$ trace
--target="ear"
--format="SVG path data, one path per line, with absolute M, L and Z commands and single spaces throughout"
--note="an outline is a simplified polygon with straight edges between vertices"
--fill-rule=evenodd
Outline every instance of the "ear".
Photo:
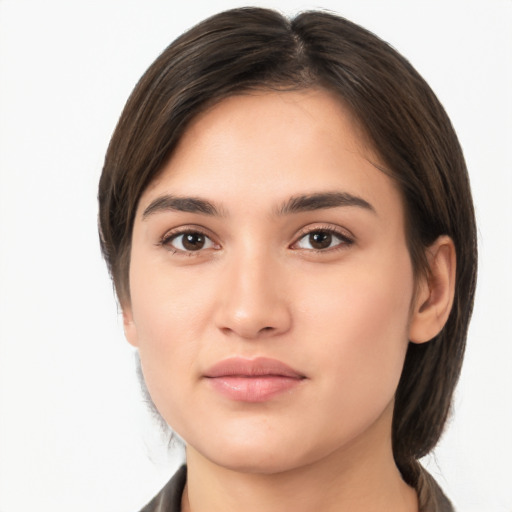
M 130 304 L 126 304 L 122 306 L 123 324 L 124 329 L 125 337 L 130 344 L 136 347 L 138 346 L 138 342 L 137 331 L 136 326 L 133 319 L 133 314 L 132 309 Z
M 417 285 L 417 290 L 414 302 L 409 330 L 409 340 L 414 343 L 422 343 L 430 341 L 442 330 L 449 316 L 453 303 L 455 287 L 456 255 L 455 247 L 451 238 L 447 236 L 441 236 L 427 249 L 426 254 L 429 268 L 427 274 L 421 277 Z

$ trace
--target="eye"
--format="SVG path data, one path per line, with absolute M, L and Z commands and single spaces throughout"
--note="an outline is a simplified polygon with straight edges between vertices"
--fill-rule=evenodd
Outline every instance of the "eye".
M 293 246 L 293 248 L 304 249 L 308 250 L 323 251 L 353 244 L 353 240 L 347 236 L 330 229 L 316 229 L 308 232 L 301 237 Z
M 189 230 L 184 232 L 175 233 L 165 237 L 162 241 L 162 245 L 170 248 L 178 252 L 196 252 L 207 249 L 215 248 L 215 244 L 208 236 L 201 232 Z

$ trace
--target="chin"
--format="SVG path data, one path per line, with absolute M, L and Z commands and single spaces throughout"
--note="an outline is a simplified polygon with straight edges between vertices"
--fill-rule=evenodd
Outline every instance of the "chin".
M 246 451 L 242 454 L 232 454 L 234 455 L 224 454 L 220 457 L 209 459 L 215 464 L 224 468 L 238 473 L 257 474 L 268 475 L 282 473 L 292 470 L 303 465 L 299 460 L 290 460 L 289 454 L 286 458 L 270 455 L 266 450 L 262 450 L 258 453 L 254 453 Z
M 206 446 L 201 443 L 186 442 L 188 457 L 192 449 L 194 455 L 208 460 L 213 464 L 238 473 L 263 474 L 275 474 L 291 470 L 305 464 L 306 454 L 301 454 L 296 446 L 292 448 L 283 440 L 246 438 L 229 436 L 226 438 L 210 439 Z

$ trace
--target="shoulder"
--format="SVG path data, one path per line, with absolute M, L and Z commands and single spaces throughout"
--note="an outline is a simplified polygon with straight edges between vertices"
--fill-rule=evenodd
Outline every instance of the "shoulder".
M 186 481 L 187 468 L 183 464 L 163 488 L 140 512 L 181 512 L 181 500 Z
M 434 479 L 423 467 L 418 479 L 417 490 L 420 512 L 455 512 L 453 506 L 440 487 Z

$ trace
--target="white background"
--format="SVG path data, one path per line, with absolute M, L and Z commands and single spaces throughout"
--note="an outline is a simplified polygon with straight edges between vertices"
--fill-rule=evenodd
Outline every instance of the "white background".
M 244 4 L 236 1 L 193 1 L 174 3 L 162 0 L 46 1 L 0 0 L 0 493 L 0 512 L 51 511 L 98 512 L 137 511 L 160 487 L 176 467 L 179 455 L 166 456 L 166 448 L 143 403 L 135 376 L 133 352 L 122 336 L 122 324 L 99 250 L 96 228 L 96 188 L 108 140 L 128 95 L 138 78 L 164 47 L 180 33 L 209 14 Z M 330 1 L 314 4 L 283 0 L 253 3 L 277 8 L 289 14 L 308 7 L 330 8 L 376 32 L 409 58 L 435 90 L 450 115 L 462 143 L 470 170 L 479 225 L 481 260 L 476 306 L 463 374 L 456 396 L 454 417 L 436 453 L 426 463 L 461 512 L 512 512 L 512 499 L 512 105 L 512 0 L 454 1 Z

